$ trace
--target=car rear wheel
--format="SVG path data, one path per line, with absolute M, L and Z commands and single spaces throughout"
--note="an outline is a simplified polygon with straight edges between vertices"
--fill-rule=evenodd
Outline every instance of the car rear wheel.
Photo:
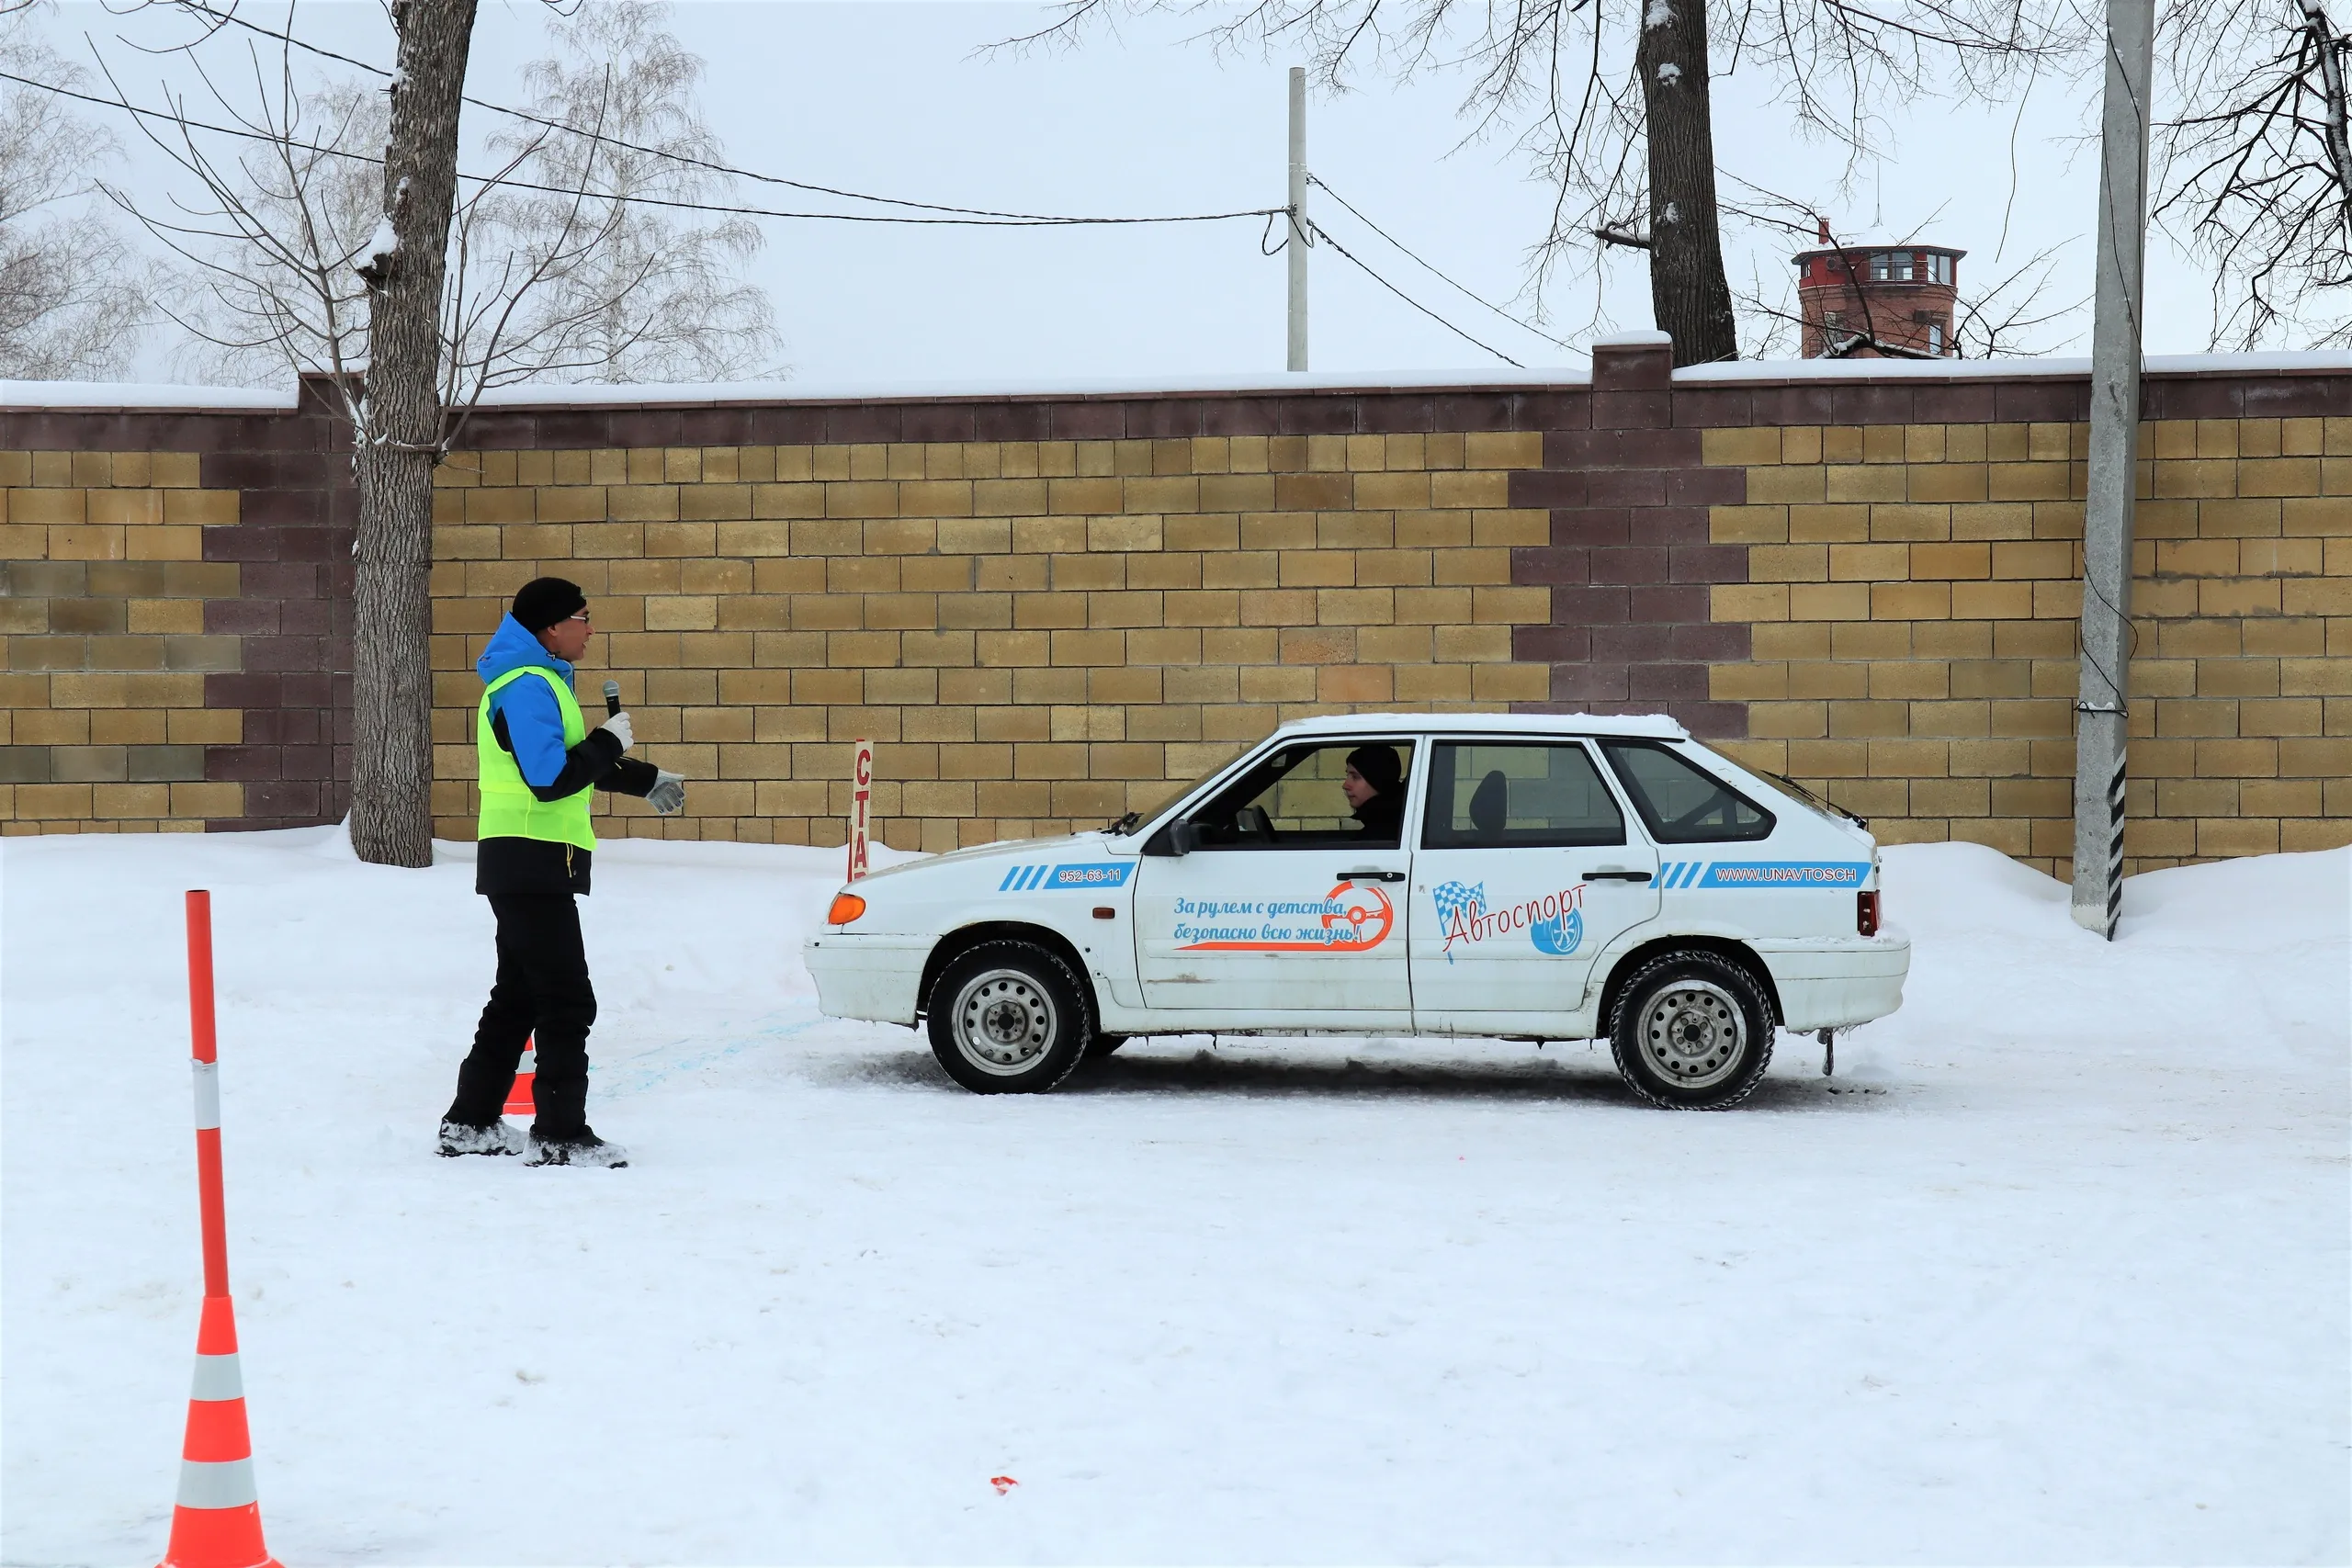
M 1622 989 L 1611 1025 L 1611 1052 L 1622 1077 L 1635 1092 L 1654 1105 L 1669 1109 L 1727 1110 L 1746 1100 L 1768 1069 L 1773 1043 L 1774 1019 L 1763 990 L 1747 969 L 1719 953 L 1703 950 L 1666 953 L 1645 964 Z
M 1082 1060 L 1092 1034 L 1091 1011 L 1084 992 L 1064 961 L 1044 948 L 1022 941 L 983 942 L 945 966 L 928 999 L 928 1031 L 936 1058 L 955 1081 L 978 1093 L 1036 1093 L 1052 1089 Z

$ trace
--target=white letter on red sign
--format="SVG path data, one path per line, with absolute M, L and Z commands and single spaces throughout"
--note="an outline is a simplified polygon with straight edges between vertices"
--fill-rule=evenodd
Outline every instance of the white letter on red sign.
M 873 772 L 873 749 L 871 740 L 861 739 L 855 742 L 854 760 L 854 783 L 846 880 L 854 881 L 866 874 L 868 868 L 868 837 Z

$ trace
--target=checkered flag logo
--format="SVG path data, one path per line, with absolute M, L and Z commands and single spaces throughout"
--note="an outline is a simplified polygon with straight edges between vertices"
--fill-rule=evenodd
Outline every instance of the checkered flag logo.
M 1431 891 L 1442 926 L 1450 928 L 1458 918 L 1467 919 L 1475 910 L 1484 907 L 1486 895 L 1483 884 L 1474 886 L 1456 881 L 1449 881 L 1435 886 Z
M 1486 907 L 1486 891 L 1483 884 L 1470 885 L 1458 881 L 1448 881 L 1432 886 L 1431 891 L 1438 913 L 1442 938 L 1454 931 L 1458 922 L 1466 922 Z M 1453 963 L 1451 951 L 1444 953 L 1448 963 Z

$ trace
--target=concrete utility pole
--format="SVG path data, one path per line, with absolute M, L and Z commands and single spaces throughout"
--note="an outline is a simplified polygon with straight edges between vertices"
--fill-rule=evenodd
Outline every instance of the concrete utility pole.
M 2120 909 L 2125 808 L 2130 605 L 2143 338 L 2142 314 L 2154 0 L 2107 0 L 2107 42 L 2085 538 L 2071 906 L 2075 921 L 2113 940 Z
M 1287 195 L 1289 234 L 1286 242 L 1288 287 L 1286 370 L 1302 373 L 1308 369 L 1306 199 L 1307 174 L 1306 152 L 1306 71 L 1295 66 L 1288 72 L 1288 135 Z

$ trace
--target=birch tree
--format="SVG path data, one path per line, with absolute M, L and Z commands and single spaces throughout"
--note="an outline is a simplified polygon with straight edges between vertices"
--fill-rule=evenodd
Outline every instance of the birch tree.
M 0 82 L 0 378 L 33 379 L 108 379 L 126 374 L 148 314 L 142 280 L 146 268 L 115 224 L 88 203 L 97 193 L 96 172 L 118 150 L 113 139 L 56 95 L 12 82 Z M 12 75 L 74 88 L 86 85 L 86 75 L 63 60 L 38 35 L 36 7 L 0 9 L 0 68 Z
M 525 248 L 544 248 L 573 223 L 572 193 L 587 193 L 598 213 L 599 241 L 572 265 L 547 280 L 528 303 L 524 336 L 564 321 L 575 345 L 571 364 L 543 378 L 612 382 L 710 381 L 774 373 L 777 344 L 769 300 L 741 276 L 764 243 L 760 229 L 745 216 L 701 216 L 643 202 L 718 202 L 731 184 L 708 167 L 724 154 L 696 109 L 705 64 L 667 31 L 668 0 L 594 0 L 551 28 L 558 52 L 534 62 L 524 73 L 536 116 L 580 133 L 600 126 L 602 141 L 582 134 L 548 136 L 526 121 L 492 139 L 493 149 L 519 159 L 538 191 L 515 194 L 502 215 Z
M 2347 114 L 2347 73 L 2352 73 L 2352 39 L 2324 0 L 2174 0 L 2165 16 L 2164 48 L 2177 113 L 2158 124 L 2156 217 L 2211 265 L 2214 341 L 2217 347 L 2252 348 L 2296 336 L 2315 344 L 2352 344 L 2352 114 Z M 2337 17 L 2352 21 L 2352 10 L 2337 0 Z

